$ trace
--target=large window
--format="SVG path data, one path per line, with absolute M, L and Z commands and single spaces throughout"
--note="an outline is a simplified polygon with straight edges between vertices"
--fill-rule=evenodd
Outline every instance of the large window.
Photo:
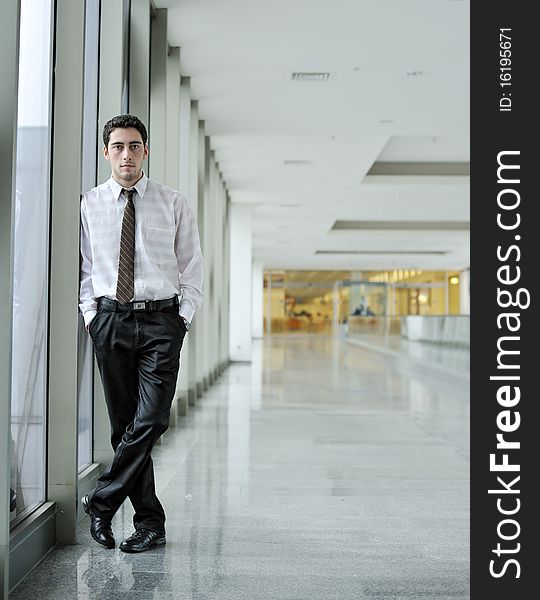
M 50 149 L 52 5 L 50 0 L 21 0 L 16 187 L 16 199 L 14 215 L 14 258 L 11 427 L 11 492 L 14 509 L 11 513 L 11 523 L 18 521 L 45 500 L 45 483 L 47 380 L 48 285 L 50 190 Z
M 83 114 L 82 175 L 82 194 L 96 185 L 97 169 L 98 113 L 99 47 L 99 26 L 100 0 L 87 0 L 85 11 L 84 95 Z M 93 354 L 91 341 L 85 329 L 83 317 L 79 314 L 78 357 L 78 398 L 79 408 L 78 431 L 78 466 L 80 470 L 92 462 L 92 441 L 93 372 Z

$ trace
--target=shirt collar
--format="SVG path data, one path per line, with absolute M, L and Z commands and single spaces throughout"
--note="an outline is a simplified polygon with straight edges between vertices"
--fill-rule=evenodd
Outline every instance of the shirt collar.
M 118 201 L 122 191 L 123 187 L 111 176 L 108 183 L 111 190 L 116 201 Z M 133 187 L 141 198 L 143 197 L 147 187 L 148 179 L 144 173 L 140 180 Z

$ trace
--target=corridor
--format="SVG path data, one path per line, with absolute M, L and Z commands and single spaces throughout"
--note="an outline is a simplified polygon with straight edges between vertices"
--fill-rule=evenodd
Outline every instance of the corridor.
M 55 549 L 9 597 L 14 600 L 122 599 L 259 600 L 463 599 L 468 598 L 469 546 L 469 413 L 468 380 L 442 370 L 401 368 L 395 358 L 329 337 L 290 335 L 255 341 L 252 362 L 232 364 L 154 451 L 158 492 L 167 512 L 167 546 L 138 556 L 101 548 L 89 538 L 87 517 L 79 525 L 79 544 Z M 131 507 L 126 505 L 112 522 L 117 542 L 131 533 Z

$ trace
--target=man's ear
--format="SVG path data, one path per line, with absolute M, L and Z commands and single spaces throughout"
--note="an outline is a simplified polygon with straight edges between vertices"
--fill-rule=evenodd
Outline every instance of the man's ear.
M 106 160 L 109 160 L 110 158 L 107 146 L 104 146 L 103 149 L 103 154 Z
M 147 144 L 145 144 L 144 147 L 144 152 L 143 159 L 144 159 L 148 158 L 149 152 L 149 148 Z

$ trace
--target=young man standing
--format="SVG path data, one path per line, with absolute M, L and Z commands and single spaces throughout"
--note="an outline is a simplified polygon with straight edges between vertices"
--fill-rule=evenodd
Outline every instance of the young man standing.
M 110 521 L 128 496 L 134 508 L 134 534 L 119 544 L 123 552 L 141 552 L 165 543 L 165 513 L 156 495 L 151 449 L 168 427 L 171 402 L 175 391 L 182 342 L 195 312 L 202 303 L 203 262 L 195 217 L 185 197 L 178 192 L 146 177 L 142 170 L 143 161 L 148 157 L 147 133 L 144 124 L 134 115 L 120 115 L 107 122 L 103 128 L 104 155 L 111 165 L 112 176 L 109 180 L 84 194 L 81 204 L 81 255 L 80 308 L 93 343 L 103 385 L 111 426 L 111 440 L 114 451 L 113 462 L 100 476 L 94 490 L 82 499 L 83 508 L 91 518 L 90 532 L 95 541 L 108 548 L 116 546 Z

